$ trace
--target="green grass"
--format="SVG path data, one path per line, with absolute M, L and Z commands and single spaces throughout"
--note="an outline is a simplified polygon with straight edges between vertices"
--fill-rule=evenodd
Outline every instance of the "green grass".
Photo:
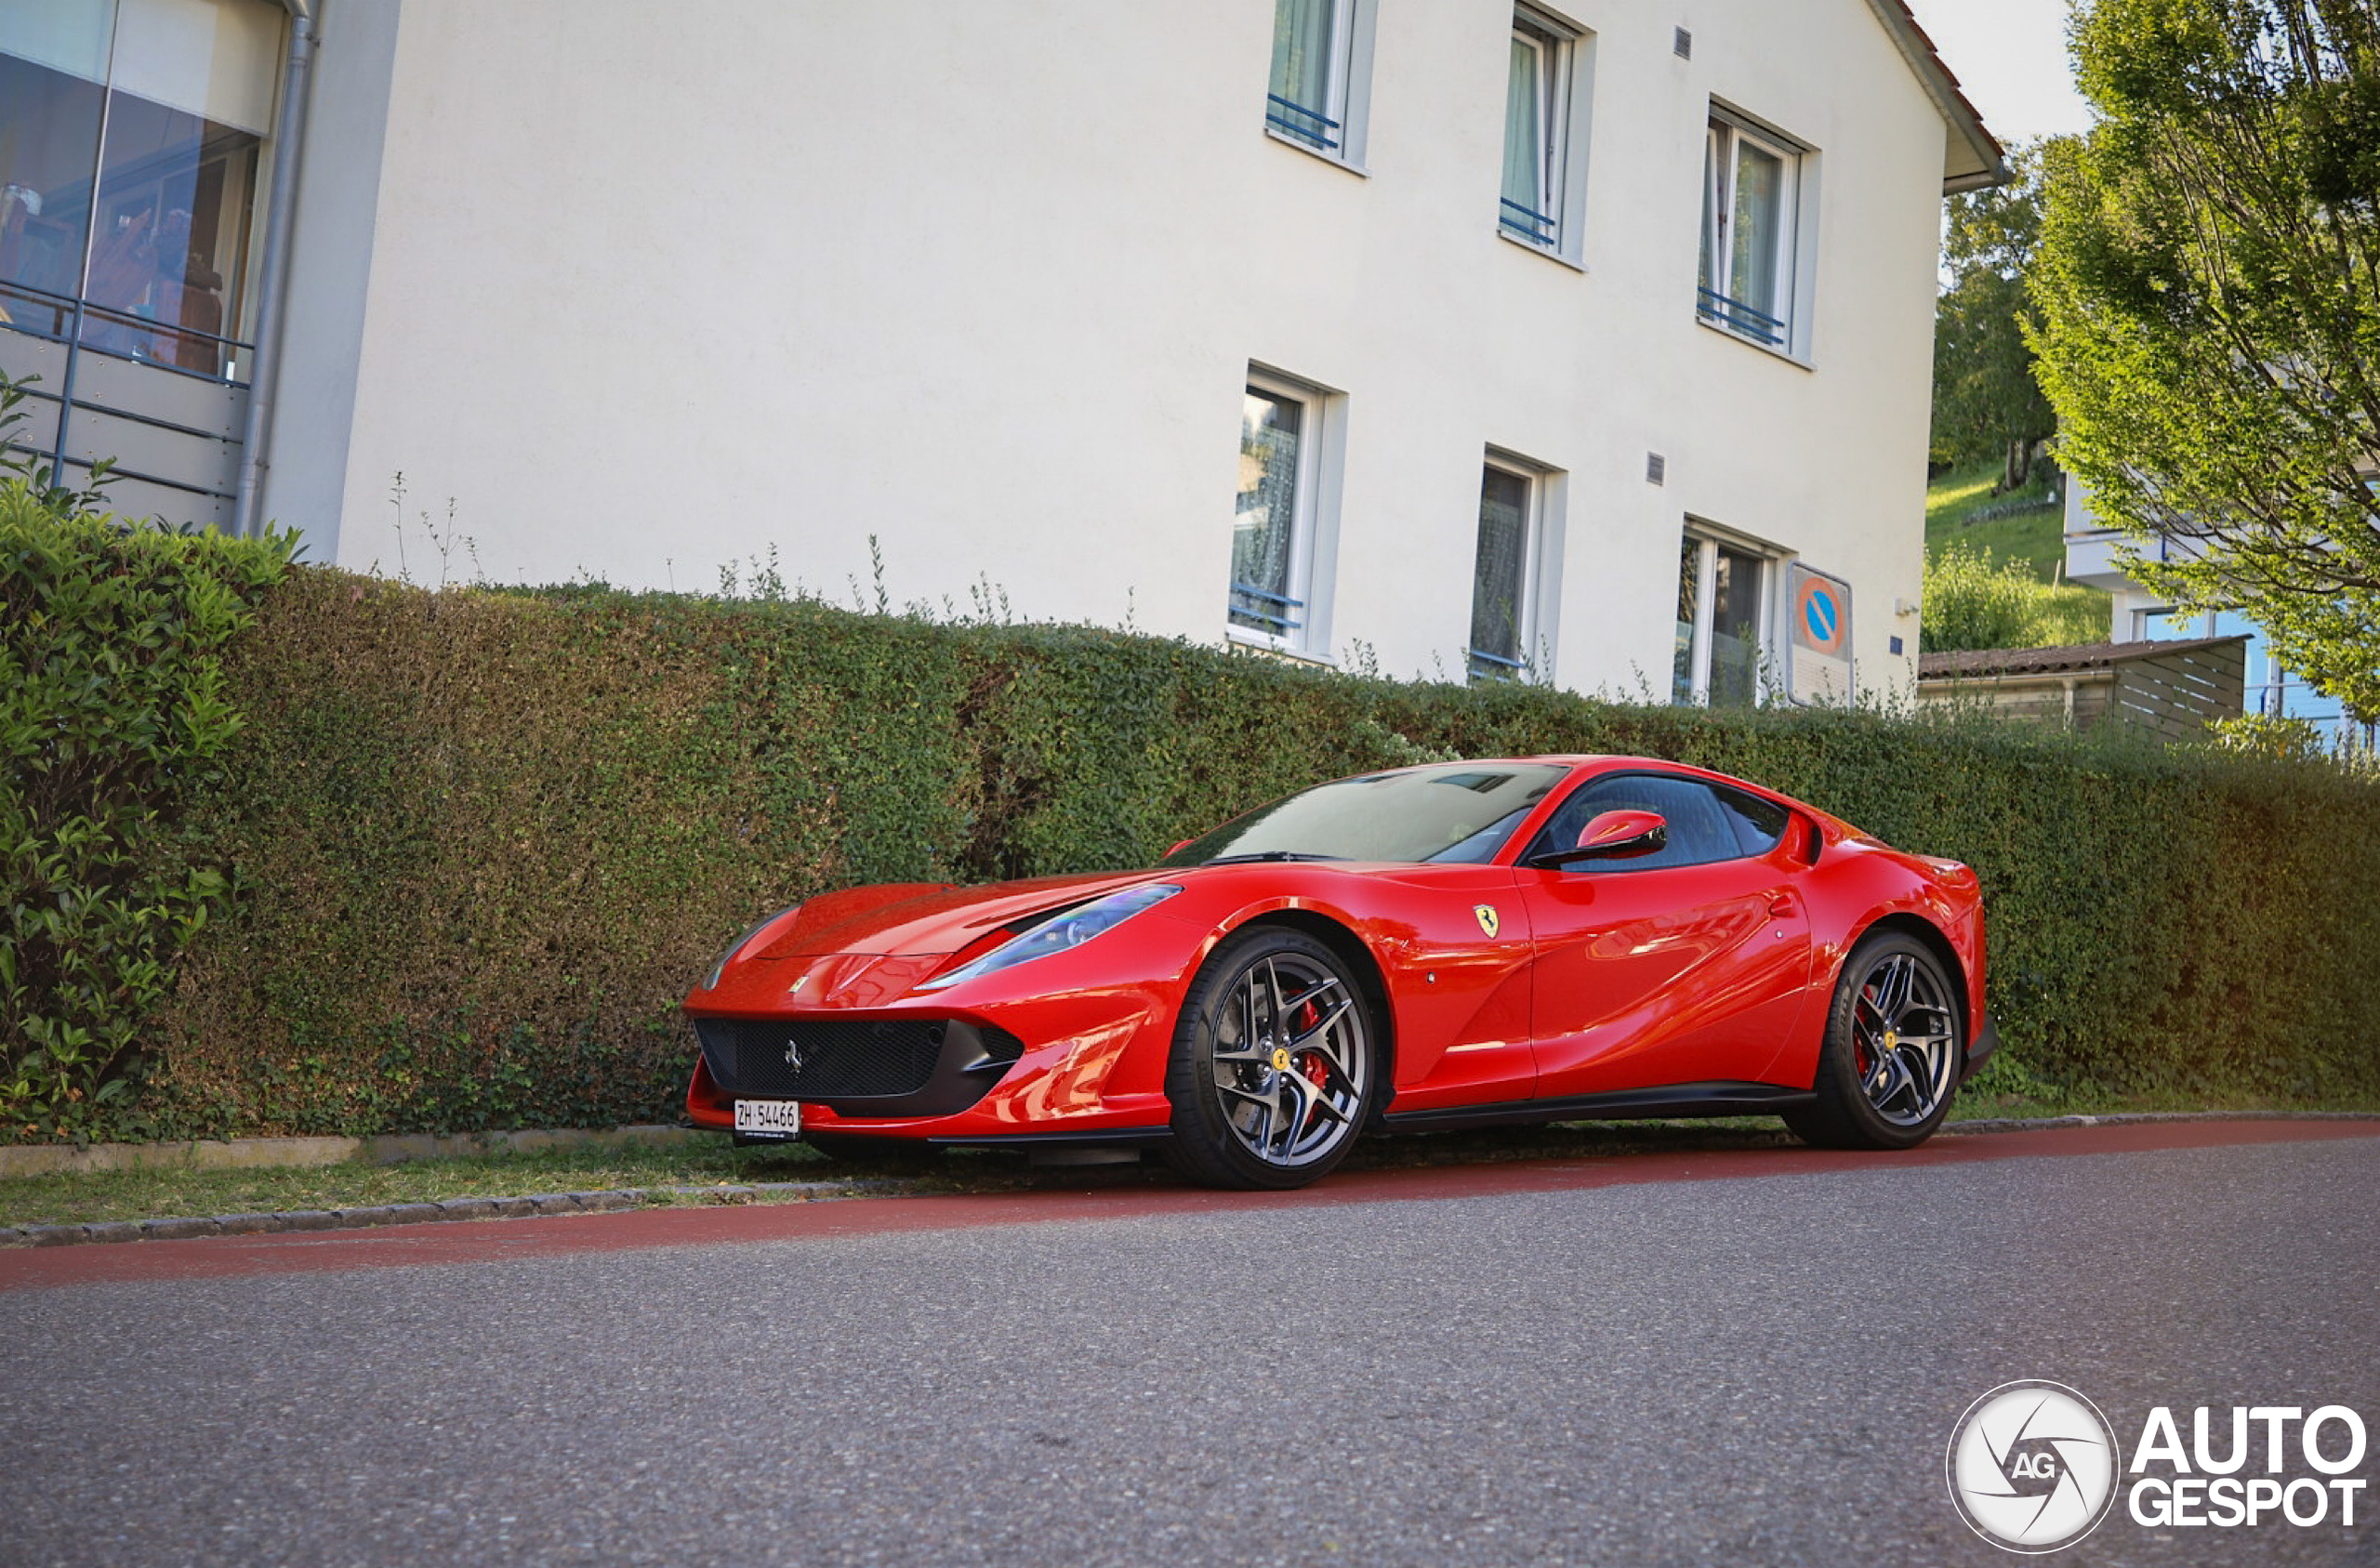
M 1988 462 L 1951 471 L 1928 486 L 1925 541 L 1929 556 L 1953 539 L 1990 549 L 1996 560 L 2024 560 L 2045 583 L 2057 581 L 2062 572 L 2064 554 L 2062 509 L 2044 485 L 1997 496 L 1990 493 L 2001 473 L 1999 464 Z M 2030 501 L 2039 503 L 2015 514 L 1977 522 L 1971 520 L 1977 511 Z M 2076 591 L 2096 597 L 2105 620 L 2107 595 L 2084 587 Z
M 870 1174 L 854 1166 L 834 1166 L 805 1145 L 736 1149 L 723 1136 L 667 1147 L 621 1147 L 592 1151 L 562 1150 L 367 1165 L 250 1169 L 175 1168 L 66 1173 L 0 1179 L 0 1225 L 62 1223 L 366 1206 L 469 1197 L 503 1197 L 584 1191 L 812 1180 L 845 1173 Z
M 896 1156 L 879 1162 L 828 1160 L 804 1145 L 736 1149 L 720 1136 L 666 1148 L 635 1147 L 423 1160 L 386 1166 L 350 1165 L 254 1170 L 175 1169 L 70 1173 L 0 1179 L 0 1225 L 89 1223 L 625 1189 L 724 1188 L 755 1183 L 910 1178 L 919 1192 L 994 1192 L 1026 1185 L 1174 1179 L 1153 1158 L 1139 1167 L 1089 1167 L 1035 1173 L 1015 1151 L 953 1151 L 926 1165 Z M 1781 1146 L 1794 1141 L 1778 1119 L 1759 1117 L 1708 1121 L 1659 1121 L 1529 1127 L 1364 1140 L 1352 1154 L 1350 1169 L 1533 1159 L 1585 1159 L 1636 1153 Z M 2245 1096 L 2066 1096 L 1995 1074 L 1959 1095 L 1951 1121 L 2149 1112 L 2307 1109 Z M 695 1206 L 721 1200 L 695 1192 L 654 1193 L 654 1206 Z M 2380 1110 L 2380 1105 L 2341 1102 L 2327 1110 Z M 1994 1081 L 2017 1086 L 1993 1091 Z

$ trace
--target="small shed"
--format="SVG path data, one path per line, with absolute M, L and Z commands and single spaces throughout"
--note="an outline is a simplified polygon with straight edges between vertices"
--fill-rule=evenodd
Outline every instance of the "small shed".
M 1962 702 L 1979 705 L 2012 718 L 2085 729 L 2108 721 L 2143 730 L 2168 741 L 2200 738 L 2209 722 L 2243 712 L 2246 636 L 2104 643 L 2018 650 L 1990 650 L 1925 653 L 1919 660 L 1918 697 L 1922 703 Z

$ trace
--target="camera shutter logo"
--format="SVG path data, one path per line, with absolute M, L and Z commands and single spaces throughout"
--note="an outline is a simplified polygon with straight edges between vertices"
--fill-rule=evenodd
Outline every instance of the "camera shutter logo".
M 1953 1429 L 1945 1461 L 1949 1489 L 1963 1519 L 1986 1540 L 2014 1553 L 2039 1554 L 2058 1550 L 2083 1538 L 2103 1521 L 2114 1501 L 2119 1457 L 2111 1427 L 2085 1396 L 2054 1381 L 2027 1380 L 2002 1385 L 1975 1401 Z

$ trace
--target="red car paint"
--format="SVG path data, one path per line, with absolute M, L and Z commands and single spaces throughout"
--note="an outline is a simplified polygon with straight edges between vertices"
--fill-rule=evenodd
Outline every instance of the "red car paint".
M 804 1101 L 805 1130 L 958 1141 L 1034 1135 L 1162 1135 L 1171 1113 L 1163 1086 L 1179 1007 L 1208 952 L 1250 920 L 1285 920 L 1361 950 L 1376 980 L 1391 1061 L 1388 1116 L 1721 1082 L 1810 1089 L 1839 969 L 1854 944 L 1881 920 L 1921 926 L 1954 959 L 1970 1052 L 1984 1036 L 1984 937 L 1977 879 L 1963 864 L 1897 851 L 1814 807 L 1724 774 L 1640 757 L 1552 757 L 1569 771 L 1488 863 L 1240 863 L 1036 879 L 975 888 L 917 884 L 861 888 L 819 897 L 763 926 L 682 1006 L 690 1019 L 779 1021 L 958 1020 L 1015 1036 L 1024 1052 L 974 1104 L 947 1115 L 849 1117 Z M 1530 869 L 1515 863 L 1539 829 L 1580 784 L 1614 772 L 1670 774 L 1730 785 L 1787 808 L 1794 820 L 1766 855 L 1653 870 Z M 918 987 L 999 945 L 1034 916 L 1145 882 L 1180 886 L 1182 892 L 1076 947 L 938 990 Z M 686 1107 L 697 1127 L 731 1128 L 733 1103 L 698 1060 Z

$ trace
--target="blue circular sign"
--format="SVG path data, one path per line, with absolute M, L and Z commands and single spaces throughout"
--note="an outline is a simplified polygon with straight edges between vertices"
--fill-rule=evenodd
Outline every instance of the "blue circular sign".
M 1839 615 L 1831 596 L 1822 588 L 1813 588 L 1808 595 L 1805 609 L 1805 619 L 1812 636 L 1822 643 L 1833 640 Z

